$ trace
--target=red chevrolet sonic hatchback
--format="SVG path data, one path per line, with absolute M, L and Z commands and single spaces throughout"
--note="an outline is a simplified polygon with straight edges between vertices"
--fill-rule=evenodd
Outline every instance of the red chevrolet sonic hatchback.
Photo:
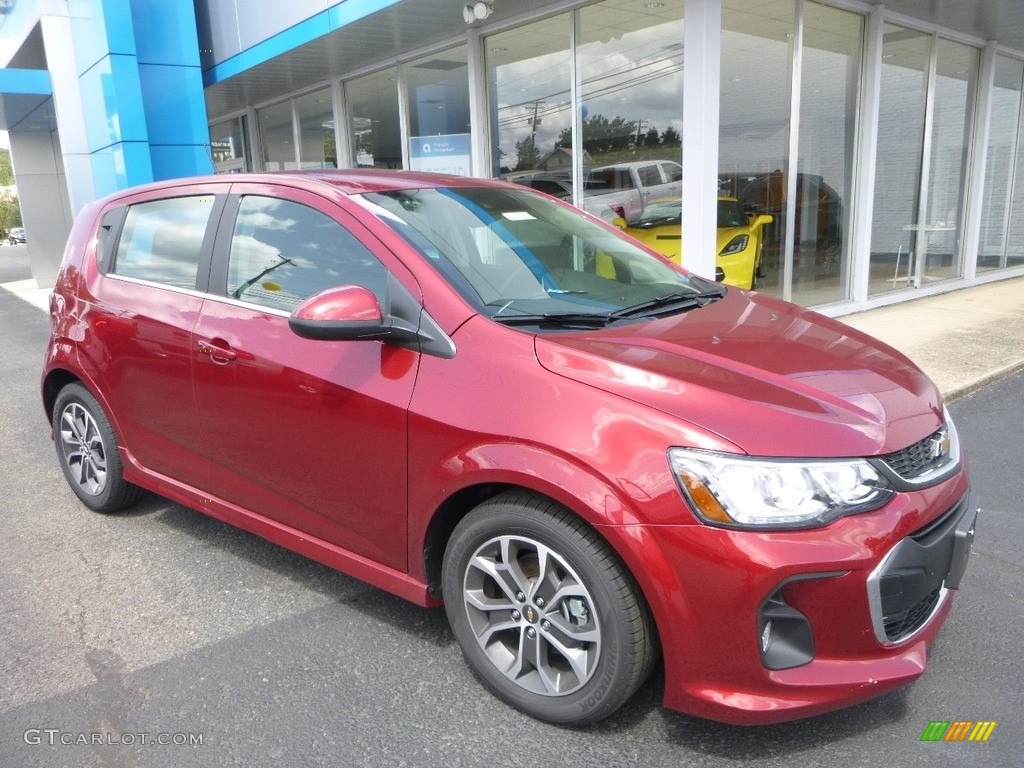
M 380 170 L 192 178 L 128 190 L 87 206 L 75 223 L 51 300 L 52 330 L 41 387 L 61 466 L 73 491 L 96 512 L 116 512 L 149 489 L 355 576 L 424 607 L 444 603 L 455 637 L 475 674 L 501 699 L 538 718 L 570 725 L 598 721 L 624 704 L 658 662 L 665 666 L 665 706 L 720 721 L 754 725 L 821 713 L 875 696 L 918 677 L 965 569 L 977 515 L 957 434 L 933 384 L 901 354 L 837 322 L 773 298 L 718 285 L 692 275 L 587 214 L 519 185 Z

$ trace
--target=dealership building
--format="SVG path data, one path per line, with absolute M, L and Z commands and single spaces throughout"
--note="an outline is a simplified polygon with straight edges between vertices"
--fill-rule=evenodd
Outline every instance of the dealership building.
M 593 212 L 601 189 L 588 181 L 642 194 L 681 180 L 684 264 L 703 274 L 714 275 L 717 198 L 736 197 L 749 209 L 769 213 L 758 289 L 835 315 L 1024 274 L 1024 17 L 1019 0 L 896 0 L 883 4 L 845 0 L 481 0 L 0 0 L 0 128 L 8 131 L 33 276 L 42 287 L 52 285 L 74 216 L 88 202 L 125 187 L 174 177 L 248 171 L 366 167 L 415 169 L 550 183 L 572 202 Z

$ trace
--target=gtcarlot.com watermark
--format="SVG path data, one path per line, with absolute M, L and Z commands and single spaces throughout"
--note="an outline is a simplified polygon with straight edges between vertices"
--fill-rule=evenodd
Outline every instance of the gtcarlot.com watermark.
M 128 732 L 122 733 L 96 732 L 72 732 L 49 728 L 29 728 L 24 731 L 23 740 L 27 745 L 64 746 L 182 746 L 203 746 L 204 734 L 183 732 L 173 733 Z

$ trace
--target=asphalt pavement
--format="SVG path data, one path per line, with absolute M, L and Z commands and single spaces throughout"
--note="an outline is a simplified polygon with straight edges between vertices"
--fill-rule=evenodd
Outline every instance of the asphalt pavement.
M 47 315 L 7 290 L 0 290 L 0 446 L 5 447 L 0 475 L 0 766 L 150 767 L 215 766 L 559 766 L 750 766 L 810 768 L 814 766 L 1020 766 L 1024 752 L 1024 670 L 1019 663 L 1024 632 L 1024 528 L 1020 489 L 1024 466 L 1020 437 L 1024 376 L 1005 353 L 998 367 L 957 390 L 951 409 L 965 444 L 983 509 L 971 562 L 948 621 L 931 650 L 927 673 L 911 686 L 850 709 L 790 724 L 742 729 L 689 717 L 661 708 L 662 681 L 657 675 L 610 721 L 587 729 L 560 728 L 532 720 L 496 701 L 475 681 L 463 661 L 441 610 L 424 610 L 189 509 L 152 495 L 128 514 L 105 516 L 88 512 L 65 485 L 39 401 L 38 382 L 48 330 Z M 996 721 L 986 743 L 921 742 L 924 729 L 935 720 Z M 22 281 L 28 268 L 21 246 L 0 247 L 0 284 Z M 992 324 L 1002 333 L 1019 321 L 1020 314 Z M 978 311 L 987 312 L 994 302 L 978 298 Z M 986 325 L 964 317 L 963 327 Z

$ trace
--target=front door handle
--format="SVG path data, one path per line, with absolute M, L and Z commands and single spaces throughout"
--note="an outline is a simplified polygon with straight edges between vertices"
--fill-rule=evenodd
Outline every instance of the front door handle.
M 215 363 L 223 365 L 234 361 L 237 357 L 237 353 L 227 348 L 218 345 L 210 341 L 200 339 L 198 342 L 198 349 L 201 354 L 209 355 Z

